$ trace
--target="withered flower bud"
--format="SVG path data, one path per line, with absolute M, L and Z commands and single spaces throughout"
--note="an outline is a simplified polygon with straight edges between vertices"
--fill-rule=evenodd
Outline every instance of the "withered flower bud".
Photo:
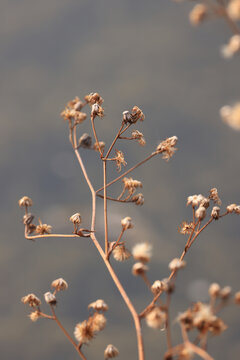
M 236 214 L 240 214 L 240 205 L 237 205 L 234 210 L 234 211 Z
M 214 206 L 212 210 L 211 215 L 215 220 L 218 220 L 220 215 L 220 207 L 216 206 Z
M 200 206 L 202 206 L 206 208 L 207 209 L 209 207 L 210 201 L 209 199 L 204 197 L 201 201 L 200 204 Z
M 148 271 L 148 267 L 142 263 L 140 262 L 138 262 L 134 264 L 132 268 L 132 274 L 136 276 L 139 276 L 145 274 L 146 271 Z
M 131 123 L 131 115 L 129 111 L 125 111 L 121 114 L 123 115 L 123 119 L 124 123 Z
M 171 137 L 166 139 L 159 144 L 156 149 L 156 153 L 163 154 L 162 158 L 166 160 L 167 161 L 171 158 L 177 149 L 177 148 L 174 147 L 176 144 L 178 140 L 177 136 L 173 136 Z
M 131 200 L 133 202 L 137 205 L 143 206 L 142 205 L 144 204 L 144 197 L 142 193 L 137 193 L 139 194 L 134 195 Z
M 218 194 L 218 190 L 216 188 L 212 188 L 210 191 L 209 199 L 213 200 L 215 204 L 220 206 L 221 205 L 221 201 Z
M 68 284 L 67 283 L 63 278 L 59 278 L 59 279 L 54 280 L 51 285 L 51 287 L 55 288 L 57 292 L 58 291 L 62 291 L 67 289 L 68 288 Z
M 93 316 L 89 318 L 88 322 L 91 324 L 92 330 L 96 333 L 103 330 L 105 328 L 107 320 L 106 320 L 105 316 L 101 313 L 96 312 Z
M 103 101 L 104 101 L 102 97 L 97 93 L 98 92 L 94 93 L 93 92 L 85 96 L 85 98 L 84 98 L 86 102 L 92 105 L 96 103 L 100 105 L 102 105 Z
M 230 286 L 226 286 L 222 288 L 219 295 L 222 300 L 226 300 L 231 296 L 232 288 Z
M 215 297 L 219 296 L 221 289 L 220 285 L 217 283 L 212 283 L 209 288 L 208 292 L 209 292 L 210 297 Z
M 131 217 L 126 217 L 122 219 L 121 222 L 123 229 L 125 230 L 133 228 L 135 226 L 132 224 L 132 220 Z
M 34 218 L 34 215 L 33 215 L 29 213 L 27 215 L 26 213 L 23 217 L 23 224 L 26 225 L 30 225 L 32 222 Z
M 200 220 L 201 221 L 205 218 L 206 214 L 206 208 L 202 206 L 198 206 L 200 207 L 196 210 L 195 214 L 196 218 Z
M 171 271 L 175 271 L 183 268 L 186 266 L 186 262 L 185 261 L 178 258 L 174 258 L 169 264 L 169 268 Z
M 235 304 L 240 305 L 240 291 L 239 291 L 235 293 L 234 300 Z
M 40 306 L 41 302 L 39 298 L 34 294 L 30 293 L 32 294 L 25 295 L 27 296 L 22 297 L 21 301 L 25 304 L 27 304 L 31 307 L 35 307 L 36 305 L 36 307 Z
M 40 224 L 36 226 L 36 232 L 41 235 L 47 234 L 51 233 L 52 227 L 52 226 L 46 224 L 42 224 L 40 221 Z
M 142 111 L 139 107 L 135 106 L 132 108 L 131 117 L 131 123 L 136 123 L 138 120 L 143 121 L 144 121 L 145 117 Z
M 114 345 L 110 344 L 106 347 L 106 348 L 104 352 L 104 358 L 105 360 L 116 357 L 119 355 L 119 351 L 118 350 Z
M 36 229 L 36 225 L 34 224 L 29 224 L 27 227 L 27 232 L 28 234 L 32 234 Z
M 85 119 L 86 121 L 87 115 L 87 114 L 82 112 L 76 111 L 75 110 L 74 117 L 75 125 L 77 124 L 81 124 Z
M 162 311 L 159 307 L 156 306 L 146 315 L 145 319 L 148 326 L 155 329 L 158 329 L 165 326 L 166 321 L 167 317 L 166 318 L 166 313 Z
M 56 305 L 57 301 L 55 295 L 50 292 L 46 292 L 44 295 L 44 296 L 46 303 L 47 303 L 51 305 Z
M 91 114 L 95 119 L 96 116 L 103 117 L 104 115 L 104 111 L 103 109 L 99 104 L 95 103 L 92 105 Z
M 165 285 L 162 281 L 158 280 L 157 280 L 152 284 L 151 289 L 151 290 L 155 296 L 157 294 L 161 291 L 165 291 L 166 290 L 166 286 Z
M 28 207 L 32 206 L 32 199 L 27 196 L 23 196 L 19 201 L 19 203 L 18 201 L 20 207 Z
M 145 263 L 149 262 L 150 259 L 152 255 L 152 246 L 149 244 L 145 242 L 146 243 L 140 243 L 135 245 L 132 250 L 132 254 L 135 260 L 140 261 L 140 262 Z
M 197 195 L 193 195 L 188 197 L 187 202 L 186 206 L 187 204 L 187 206 L 191 204 L 194 207 L 198 206 L 202 201 L 204 199 L 203 195 L 199 194 Z
M 73 224 L 81 224 L 81 217 L 80 213 L 76 213 L 72 215 L 69 219 Z
M 106 311 L 108 310 L 108 306 L 105 302 L 104 300 L 100 299 L 99 299 L 94 302 L 90 303 L 88 306 L 88 308 L 92 308 L 97 311 Z
M 92 138 L 89 134 L 85 133 L 79 138 L 79 147 L 85 148 L 89 148 L 87 149 L 91 148 L 92 142 Z

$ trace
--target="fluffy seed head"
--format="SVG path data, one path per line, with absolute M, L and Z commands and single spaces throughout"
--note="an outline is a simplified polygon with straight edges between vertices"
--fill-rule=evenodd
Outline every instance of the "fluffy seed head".
M 51 285 L 51 287 L 55 288 L 57 292 L 58 291 L 62 291 L 67 289 L 68 288 L 68 284 L 67 283 L 63 278 L 59 278 L 59 279 L 54 280 Z
M 106 347 L 106 348 L 104 352 L 104 358 L 105 360 L 116 357 L 119 355 L 119 351 L 118 350 L 114 345 L 110 344 Z
M 151 289 L 154 295 L 158 294 L 161 291 L 165 291 L 166 289 L 166 285 L 163 281 L 157 280 L 152 284 Z
M 75 326 L 74 333 L 74 335 L 77 341 L 83 343 L 81 344 L 87 343 L 91 340 L 92 340 L 94 336 L 94 332 L 91 325 L 89 324 L 87 320 L 82 321 L 84 322 L 79 323 Z
M 219 219 L 220 213 L 220 207 L 216 206 L 214 206 L 212 210 L 211 215 L 215 220 Z
M 148 267 L 142 263 L 140 262 L 136 263 L 135 263 L 132 268 L 132 274 L 136 276 L 138 276 L 143 275 L 147 270 L 148 272 Z
M 220 286 L 218 283 L 212 283 L 210 286 L 208 291 L 210 296 L 211 297 L 215 298 L 216 297 L 220 294 L 221 287 Z
M 134 227 L 133 223 L 132 225 L 132 221 L 131 217 L 126 217 L 121 220 L 121 224 L 124 230 L 130 229 Z
M 149 262 L 150 259 L 152 255 L 152 245 L 148 244 L 150 243 L 143 242 L 145 243 L 140 243 L 135 245 L 132 250 L 132 254 L 135 260 L 145 263 Z
M 230 296 L 232 291 L 232 288 L 230 286 L 226 286 L 222 288 L 219 295 L 221 296 L 219 297 L 223 300 L 227 300 Z
M 128 251 L 124 245 L 120 245 L 116 246 L 113 250 L 113 256 L 115 260 L 121 262 L 126 260 L 130 258 L 131 257 L 131 253 Z
M 57 301 L 55 295 L 50 292 L 46 292 L 44 295 L 44 296 L 46 303 L 47 303 L 51 305 L 56 305 Z
M 236 21 L 240 19 L 240 1 L 238 0 L 231 0 L 228 5 L 227 8 L 227 12 L 230 18 L 234 21 Z
M 18 201 L 20 207 L 28 207 L 32 206 L 32 199 L 27 196 L 23 196 L 19 201 L 19 203 Z
M 88 322 L 91 323 L 91 326 L 94 333 L 96 333 L 104 329 L 106 325 L 106 320 L 105 316 L 101 313 L 96 312 L 93 316 L 89 318 Z
M 236 204 L 231 204 L 227 206 L 226 209 L 228 213 L 233 213 L 237 206 Z
M 22 297 L 21 301 L 25 304 L 27 304 L 31 307 L 36 307 L 40 306 L 41 302 L 39 298 L 34 294 L 30 293 L 32 294 L 25 295 L 27 296 Z
M 155 307 L 146 315 L 145 319 L 148 326 L 155 329 L 159 329 L 165 326 L 166 320 L 166 313 L 162 311 L 159 307 Z
M 200 194 L 196 195 L 193 195 L 189 196 L 187 200 L 187 204 L 186 204 L 187 206 L 191 204 L 194 207 L 198 206 L 202 201 L 204 198 L 204 196 Z
M 186 262 L 182 260 L 181 260 L 178 258 L 174 258 L 169 264 L 169 268 L 171 271 L 175 271 L 183 268 L 186 266 Z
M 36 322 L 41 316 L 39 311 L 37 310 L 35 311 L 30 313 L 29 316 L 30 320 L 34 322 Z
M 201 221 L 205 218 L 206 214 L 206 208 L 202 206 L 198 206 L 200 207 L 196 210 L 195 214 L 196 218 L 200 220 Z
M 94 302 L 90 303 L 88 306 L 88 308 L 92 308 L 97 311 L 107 311 L 108 309 L 108 305 L 103 301 L 105 300 L 99 299 Z

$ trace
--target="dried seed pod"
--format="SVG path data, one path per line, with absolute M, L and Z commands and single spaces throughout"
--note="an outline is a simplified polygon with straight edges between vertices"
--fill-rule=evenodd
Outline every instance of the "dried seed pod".
M 210 296 L 211 297 L 215 298 L 215 297 L 219 296 L 221 289 L 220 285 L 217 283 L 212 283 L 210 286 L 208 291 Z
M 157 329 L 164 327 L 166 322 L 167 316 L 166 318 L 166 313 L 162 311 L 159 307 L 155 307 L 146 315 L 145 319 L 148 326 L 152 328 Z
M 143 263 L 148 263 L 152 255 L 152 245 L 149 244 L 145 242 L 144 243 L 140 243 L 135 245 L 132 250 L 132 254 L 135 260 L 139 261 Z
M 23 224 L 26 225 L 30 225 L 32 222 L 34 218 L 34 215 L 33 215 L 29 213 L 27 215 L 26 213 L 23 217 Z
M 213 219 L 218 220 L 220 215 L 220 207 L 216 206 L 214 206 L 211 213 L 212 218 L 215 218 Z
M 59 279 L 54 280 L 51 285 L 51 287 L 55 288 L 57 292 L 58 291 L 62 291 L 67 289 L 68 287 L 68 285 L 66 281 L 62 278 L 57 278 Z
M 19 201 L 19 203 L 18 201 L 20 207 L 28 207 L 32 206 L 32 199 L 27 196 L 23 196 Z
M 206 208 L 202 206 L 198 206 L 200 207 L 196 210 L 195 214 L 196 218 L 200 220 L 201 221 L 205 218 L 206 214 Z
M 87 343 L 91 340 L 92 340 L 94 336 L 94 332 L 91 325 L 87 320 L 82 321 L 84 322 L 79 323 L 75 326 L 74 333 L 74 335 L 77 341 L 82 344 Z
M 50 292 L 46 292 L 44 295 L 44 296 L 46 303 L 47 303 L 51 305 L 56 305 L 57 301 L 55 295 Z
M 165 285 L 162 281 L 158 280 L 157 280 L 152 284 L 151 289 L 151 290 L 155 296 L 156 295 L 161 291 L 165 291 L 166 290 L 166 286 Z
M 27 304 L 31 307 L 36 307 L 40 306 L 41 302 L 40 299 L 34 294 L 32 293 L 27 295 L 23 297 L 22 297 L 21 301 L 25 304 Z
M 92 308 L 97 311 L 104 311 L 104 312 L 108 310 L 108 306 L 105 302 L 104 300 L 100 299 L 99 299 L 94 302 L 90 303 L 88 306 L 88 308 Z
M 126 260 L 130 258 L 131 257 L 131 253 L 126 248 L 123 244 L 121 245 L 119 245 L 114 248 L 112 253 L 115 260 L 121 262 Z
M 81 217 L 80 213 L 76 213 L 72 215 L 69 219 L 73 224 L 77 224 L 77 225 L 81 224 Z
M 135 226 L 132 224 L 132 220 L 131 217 L 126 217 L 121 220 L 122 228 L 125 230 L 133 228 Z
M 135 263 L 132 268 L 132 274 L 136 276 L 139 276 L 145 274 L 146 271 L 148 271 L 148 267 L 142 263 L 140 262 L 136 263 Z
M 186 266 L 186 262 L 185 261 L 178 258 L 174 258 L 169 264 L 169 269 L 172 271 L 176 271 L 185 267 Z
M 104 352 L 104 358 L 105 360 L 116 357 L 119 355 L 119 351 L 118 350 L 114 345 L 110 344 L 106 347 L 106 348 Z
M 78 146 L 84 148 L 88 149 L 91 148 L 92 144 L 92 138 L 89 134 L 85 133 L 79 138 L 79 141 Z

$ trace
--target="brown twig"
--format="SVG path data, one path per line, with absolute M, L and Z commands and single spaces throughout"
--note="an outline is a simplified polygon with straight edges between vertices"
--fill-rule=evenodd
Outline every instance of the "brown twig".
M 56 315 L 55 311 L 52 305 L 50 305 L 51 310 L 53 314 L 53 317 L 59 327 L 63 332 L 67 338 L 72 344 L 78 353 L 80 357 L 84 360 L 86 360 L 86 358 L 83 354 L 78 346 L 72 338 L 64 327 L 61 323 Z

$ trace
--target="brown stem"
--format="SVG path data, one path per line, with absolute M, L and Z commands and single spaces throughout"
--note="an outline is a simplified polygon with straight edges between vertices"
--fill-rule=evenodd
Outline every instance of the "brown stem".
M 107 257 L 109 244 L 108 239 L 108 227 L 107 210 L 107 192 L 106 188 L 107 174 L 107 167 L 106 162 L 107 161 L 103 160 L 103 168 L 104 192 L 104 219 L 105 237 L 105 253 Z
M 51 310 L 53 314 L 54 319 L 59 327 L 63 332 L 67 338 L 72 344 L 78 353 L 80 357 L 84 360 L 86 360 L 86 358 L 83 354 L 78 346 L 71 337 L 67 331 L 63 326 L 57 317 L 54 309 L 52 305 L 50 305 Z
M 110 186 L 111 185 L 125 176 L 132 171 L 146 162 L 156 155 L 158 154 L 155 152 L 152 153 L 152 154 L 147 157 L 143 160 L 138 163 L 126 171 L 121 175 L 116 178 L 107 184 L 106 187 Z M 100 188 L 95 192 L 97 193 L 101 191 L 105 187 L 102 187 Z
M 132 303 L 128 297 L 124 289 L 112 267 L 106 256 L 104 251 L 98 241 L 94 233 L 95 229 L 96 209 L 96 193 L 92 185 L 87 173 L 79 152 L 77 149 L 74 150 L 78 160 L 84 176 L 92 195 L 92 219 L 91 228 L 92 232 L 91 232 L 90 236 L 99 253 L 103 260 L 113 280 L 120 293 L 133 317 L 134 322 L 136 331 L 138 348 L 138 360 L 144 360 L 144 352 L 143 339 L 142 335 L 140 318 Z
M 70 238 L 69 237 L 73 238 L 74 237 L 79 237 L 79 235 L 75 234 L 49 234 L 39 235 L 35 235 L 31 236 L 27 234 L 27 226 L 25 229 L 25 238 L 29 240 L 34 240 L 40 238 L 57 237 L 66 237 Z
M 124 125 L 124 122 L 122 122 L 121 126 L 111 145 L 108 151 L 107 152 L 106 157 L 105 155 L 105 159 L 107 159 L 110 153 L 118 138 L 120 134 L 122 129 L 123 129 Z
M 112 247 L 111 250 L 108 251 L 107 259 L 109 259 L 110 256 L 112 252 L 118 245 L 122 237 L 125 230 L 126 229 L 122 228 L 121 232 L 117 240 Z
M 101 157 L 102 159 L 103 154 L 100 147 L 99 142 L 95 128 L 94 121 L 95 118 L 93 114 L 91 114 L 91 122 L 94 135 L 97 146 Z

